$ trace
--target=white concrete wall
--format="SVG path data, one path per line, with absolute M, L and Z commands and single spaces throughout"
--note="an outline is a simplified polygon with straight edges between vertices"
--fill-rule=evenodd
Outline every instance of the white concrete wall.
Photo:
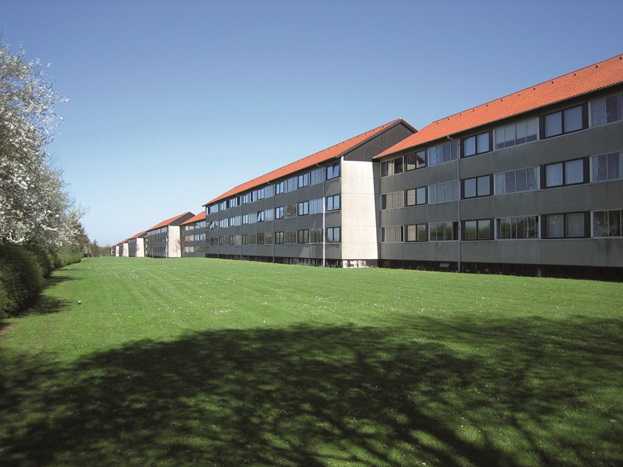
M 168 253 L 167 257 L 172 258 L 177 258 L 181 257 L 181 230 L 180 226 L 171 226 L 171 224 L 168 228 Z
M 123 256 L 125 257 L 129 257 L 129 245 L 126 241 L 126 243 L 123 243 Z
M 345 267 L 359 267 L 367 265 L 363 261 L 378 261 L 378 245 L 375 204 L 375 182 L 373 174 L 373 162 L 346 161 L 342 160 L 341 173 L 341 204 L 342 224 L 341 228 L 342 242 L 342 257 Z
M 136 257 L 144 257 L 145 255 L 145 239 L 143 238 L 137 238 L 136 241 Z

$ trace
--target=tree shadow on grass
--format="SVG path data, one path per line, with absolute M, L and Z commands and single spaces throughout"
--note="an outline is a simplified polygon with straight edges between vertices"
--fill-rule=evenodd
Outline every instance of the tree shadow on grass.
M 0 402 L 3 418 L 0 433 L 0 464 L 56 464 L 285 465 L 412 465 L 424 462 L 435 465 L 606 465 L 620 463 L 621 408 L 600 406 L 621 396 L 623 365 L 623 324 L 619 321 L 576 321 L 565 324 L 546 320 L 468 321 L 421 319 L 405 324 L 412 330 L 405 334 L 385 328 L 299 326 L 282 329 L 221 330 L 194 333 L 170 342 L 139 341 L 85 359 L 68 368 L 26 359 L 0 362 L 1 378 L 6 382 Z M 594 421 L 603 415 L 617 421 L 577 427 L 578 433 L 568 434 L 569 427 Z M 594 405 L 589 397 L 598 391 L 611 391 Z

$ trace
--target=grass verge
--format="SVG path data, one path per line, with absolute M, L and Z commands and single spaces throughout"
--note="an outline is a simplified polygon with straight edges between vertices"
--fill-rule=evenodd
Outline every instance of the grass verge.
M 0 335 L 0 463 L 4 465 L 130 464 L 271 465 L 619 465 L 623 460 L 623 284 L 584 281 L 452 274 L 379 269 L 343 270 L 200 259 L 156 260 L 132 258 L 96 258 L 57 271 L 41 303 L 26 316 L 5 321 Z

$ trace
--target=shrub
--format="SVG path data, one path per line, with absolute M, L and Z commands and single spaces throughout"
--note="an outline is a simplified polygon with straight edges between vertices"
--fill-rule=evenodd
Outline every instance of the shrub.
M 44 284 L 44 272 L 38 260 L 36 255 L 23 246 L 5 243 L 0 245 L 0 315 L 14 315 L 25 307 L 35 302 Z
M 50 251 L 50 250 L 39 244 L 34 243 L 30 243 L 26 245 L 27 250 L 34 254 L 38 262 L 42 269 L 44 278 L 49 279 L 52 273 L 55 268 L 55 254 Z

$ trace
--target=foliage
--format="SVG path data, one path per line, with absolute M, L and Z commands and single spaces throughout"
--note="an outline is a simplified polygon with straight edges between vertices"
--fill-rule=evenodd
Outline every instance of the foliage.
M 598 282 L 375 269 L 343 270 L 186 258 L 165 261 L 137 258 L 96 258 L 54 272 L 54 284 L 27 317 L 11 320 L 0 341 L 0 411 L 0 463 L 50 465 L 106 464 L 221 465 L 570 465 L 620 465 L 622 461 L 623 413 L 620 402 L 623 396 L 623 285 Z
M 25 307 L 34 303 L 44 284 L 44 271 L 41 265 L 42 260 L 39 256 L 40 252 L 36 254 L 21 246 L 10 244 L 0 244 L 0 317 L 7 314 L 15 314 Z
M 74 229 L 82 213 L 74 207 L 59 170 L 53 167 L 45 146 L 52 141 L 54 129 L 60 121 L 54 110 L 55 104 L 62 100 L 49 81 L 38 61 L 27 62 L 24 50 L 12 55 L 8 46 L 0 40 L 0 241 L 19 243 L 30 241 L 57 248 L 68 242 L 75 233 Z

